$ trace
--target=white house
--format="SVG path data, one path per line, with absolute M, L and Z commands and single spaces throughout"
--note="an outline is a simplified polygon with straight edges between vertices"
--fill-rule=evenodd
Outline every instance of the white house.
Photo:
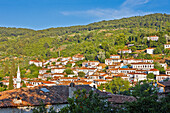
M 79 54 L 75 55 L 72 57 L 73 62 L 74 61 L 84 60 L 85 58 L 83 55 Z
M 66 68 L 62 67 L 64 68 L 55 68 L 51 69 L 51 73 L 63 73 Z
M 107 58 L 109 59 L 105 59 L 105 64 L 108 65 L 112 65 L 113 63 L 117 63 L 121 62 L 121 59 L 115 58 Z
M 161 75 L 156 75 L 156 80 L 158 81 L 162 81 L 166 79 L 170 79 L 170 75 L 160 74 Z
M 159 70 L 157 69 L 151 69 L 148 71 L 148 75 L 149 73 L 153 73 L 155 75 L 159 75 Z
M 153 63 L 154 62 L 153 59 L 142 59 L 142 62 L 149 63 Z
M 71 59 L 71 57 L 63 57 L 62 56 L 61 61 L 70 61 Z
M 153 54 L 154 48 L 147 48 L 146 51 L 146 53 L 151 54 Z
M 53 72 L 52 77 L 64 77 L 65 74 L 63 73 L 54 73 Z
M 49 69 L 45 68 L 43 68 L 39 70 L 39 74 L 43 74 L 47 72 Z
M 123 62 L 125 64 L 137 63 L 142 62 L 142 59 L 124 59 Z
M 164 49 L 166 49 L 170 48 L 170 44 L 164 44 Z
M 136 81 L 134 82 L 138 81 L 145 80 L 147 79 L 147 74 L 145 73 L 128 73 L 127 76 L 129 76 L 131 81 Z
M 151 36 L 147 37 L 147 40 L 158 41 L 159 37 L 157 36 Z
M 43 62 L 35 60 L 30 60 L 29 63 L 29 65 L 33 64 L 37 66 L 38 67 L 42 67 L 43 66 Z
M 55 86 L 56 84 L 56 82 L 47 81 L 43 81 L 43 84 L 47 86 Z
M 97 67 L 97 65 L 101 62 L 97 61 L 86 61 L 88 62 L 84 62 L 82 63 L 82 67 L 87 67 L 92 68 Z
M 139 70 L 147 70 L 154 69 L 154 64 L 150 63 L 133 63 L 131 64 L 133 69 L 134 68 L 135 68 Z
M 110 55 L 110 58 L 113 58 L 120 59 L 120 55 Z
M 166 69 L 166 75 L 170 75 L 170 69 Z
M 123 74 L 131 73 L 135 73 L 136 71 L 136 69 L 128 68 L 119 68 L 118 71 L 118 73 L 125 73 Z
M 119 52 L 124 54 L 127 53 L 132 53 L 131 49 L 124 49 Z
M 112 65 L 113 63 L 113 62 L 112 58 L 107 58 L 109 59 L 105 59 L 105 64 L 108 65 Z

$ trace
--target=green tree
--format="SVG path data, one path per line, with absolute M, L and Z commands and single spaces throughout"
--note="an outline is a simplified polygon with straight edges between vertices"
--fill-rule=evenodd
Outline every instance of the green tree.
M 12 76 L 16 76 L 16 70 L 15 61 L 13 59 L 12 63 L 11 70 L 10 74 L 12 74 Z
M 81 77 L 85 77 L 85 73 L 80 71 L 79 73 L 78 71 L 78 76 Z
M 133 46 L 129 48 L 133 51 L 131 52 L 134 52 L 138 49 L 134 46 Z
M 69 68 L 67 69 L 64 70 L 64 71 L 67 75 L 72 74 L 74 74 L 72 70 Z
M 154 62 L 154 68 L 159 70 L 161 74 L 164 74 L 165 73 L 165 69 L 157 62 Z
M 156 49 L 155 48 L 153 53 L 156 54 L 161 54 L 162 52 L 162 51 L 158 46 Z
M 8 89 L 10 90 L 14 88 L 13 85 L 13 76 L 10 72 L 10 74 L 9 78 L 10 76 L 9 81 L 9 88 Z
M 67 67 L 71 68 L 72 66 L 72 64 L 70 63 L 66 64 L 65 67 Z
M 142 81 L 144 82 L 139 82 L 135 85 L 136 86 L 130 89 L 132 89 L 131 93 L 132 91 L 132 96 L 136 97 L 137 98 L 148 97 L 157 93 L 157 89 L 154 88 L 154 86 L 146 81 Z
M 9 68 L 7 64 L 5 62 L 4 74 L 5 76 L 5 74 L 9 74 Z
M 106 84 L 105 85 L 106 91 L 108 91 L 112 93 L 117 94 L 126 90 L 129 90 L 127 89 L 131 86 L 130 85 L 129 81 L 124 80 L 121 78 L 114 78 L 112 81 Z
M 91 91 L 87 94 L 86 90 L 78 90 L 74 93 L 76 97 L 70 98 L 68 100 L 69 105 L 61 109 L 60 113 L 112 113 L 113 111 L 112 107 L 111 107 L 109 102 L 105 101 L 104 102 L 105 98 L 100 97 L 98 93 L 93 93 L 93 91 Z
M 45 45 L 44 46 L 46 49 L 50 47 L 49 46 L 47 42 L 43 44 Z
M 154 79 L 154 77 L 155 77 L 153 73 L 149 73 L 148 75 L 147 73 L 147 79 Z

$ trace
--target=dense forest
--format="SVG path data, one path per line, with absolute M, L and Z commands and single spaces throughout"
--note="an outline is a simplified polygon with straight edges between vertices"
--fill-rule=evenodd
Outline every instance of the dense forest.
M 27 59 L 38 58 L 39 60 L 52 58 L 53 57 L 64 56 L 64 57 L 68 56 L 72 56 L 78 53 L 83 54 L 87 60 L 99 60 L 100 62 L 104 62 L 104 59 L 109 57 L 111 53 L 112 54 L 117 54 L 118 51 L 122 49 L 128 49 L 127 44 L 134 44 L 134 46 L 130 48 L 135 54 L 135 50 L 142 50 L 147 48 L 152 47 L 156 48 L 154 54 L 159 54 L 164 53 L 165 57 L 169 57 L 169 51 L 164 50 L 163 44 L 167 43 L 167 39 L 170 35 L 170 15 L 166 14 L 150 14 L 150 15 L 130 17 L 131 18 L 125 18 L 114 20 L 104 21 L 92 23 L 88 25 L 82 26 L 60 27 L 56 28 L 52 28 L 41 30 L 35 31 L 37 30 L 18 28 L 12 28 L 0 27 L 0 60 L 9 57 L 17 56 L 18 57 L 27 57 Z M 160 37 L 157 42 L 148 41 L 145 37 L 152 35 L 156 35 Z M 145 53 L 140 53 L 137 58 L 150 58 L 152 57 L 144 54 Z M 123 57 L 132 57 L 130 56 L 126 55 Z

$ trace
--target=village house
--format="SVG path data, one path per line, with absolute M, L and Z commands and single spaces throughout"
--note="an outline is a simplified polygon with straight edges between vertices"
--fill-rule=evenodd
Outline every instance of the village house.
M 52 75 L 53 79 L 55 77 L 64 77 L 65 74 L 63 73 L 53 73 Z
M 47 72 L 49 69 L 45 68 L 43 68 L 39 70 L 39 74 L 43 74 Z
M 113 79 L 113 77 L 105 77 L 105 80 L 110 81 L 114 80 Z
M 62 56 L 61 61 L 69 61 L 73 58 L 69 57 L 63 57 Z
M 37 66 L 38 67 L 42 67 L 43 66 L 43 62 L 36 60 L 30 60 L 29 63 L 29 65 L 33 64 Z
M 136 71 L 136 69 L 128 68 L 119 68 L 118 71 L 118 73 L 125 73 L 123 74 L 131 73 L 135 73 Z
M 118 74 L 118 69 L 112 68 L 114 69 L 108 69 L 105 71 L 109 74 Z
M 135 45 L 134 44 L 129 44 L 126 46 L 130 47 Z
M 96 68 L 92 68 L 80 67 L 82 68 L 78 68 L 77 71 L 79 72 L 83 72 L 87 75 L 91 75 L 98 70 Z
M 48 64 L 50 64 L 50 60 L 45 61 L 43 63 L 43 67 L 44 67 Z
M 147 54 L 153 54 L 154 50 L 154 48 L 147 48 L 146 51 Z
M 118 74 L 113 76 L 114 78 L 117 77 L 115 78 L 119 77 L 125 80 L 129 81 L 130 77 L 123 73 Z
M 56 82 L 47 81 L 43 81 L 42 83 L 47 86 L 55 86 L 56 84 Z
M 165 71 L 166 75 L 170 75 L 170 69 L 166 69 L 166 73 Z
M 57 57 L 59 58 L 52 58 L 48 61 L 52 62 L 56 62 L 62 57 Z
M 62 67 L 63 68 L 55 68 L 51 69 L 51 73 L 63 73 L 66 68 Z
M 112 65 L 112 64 L 121 62 L 121 59 L 115 58 L 107 58 L 109 59 L 105 59 L 105 64 L 108 65 Z
M 74 95 L 74 91 L 79 90 L 85 89 L 88 92 L 92 90 L 94 93 L 98 93 L 101 97 L 108 97 L 107 93 L 102 92 L 97 89 L 94 90 L 94 88 L 93 88 L 88 85 L 76 85 L 73 83 L 72 83 L 68 86 L 69 85 L 50 86 L 44 86 L 29 88 L 24 88 L 16 89 L 0 92 L 1 97 L 0 100 L 0 108 L 1 106 L 0 112 L 5 113 L 30 113 L 34 112 L 31 110 L 36 106 L 40 106 L 42 105 L 41 100 L 46 106 L 46 107 L 50 109 L 52 106 L 57 113 L 61 108 L 62 108 L 68 105 L 68 101 L 67 100 L 68 98 L 72 98 Z
M 143 80 L 147 80 L 147 74 L 145 73 L 128 73 L 127 76 L 129 76 L 131 81 L 135 81 L 135 82 Z
M 142 59 L 124 59 L 123 62 L 125 64 L 137 63 L 142 62 Z
M 154 69 L 154 64 L 152 63 L 133 63 L 131 64 L 132 68 L 134 68 L 140 70 L 147 70 Z
M 102 84 L 106 84 L 108 82 L 105 80 L 99 79 L 95 79 L 97 80 L 94 80 L 94 83 L 98 86 L 100 86 Z
M 102 74 L 104 75 L 99 75 L 100 80 L 101 79 L 104 79 L 104 81 L 106 77 L 110 77 L 109 76 L 108 74 Z
M 170 75 L 162 74 L 158 75 L 156 75 L 156 80 L 158 81 L 162 81 L 166 79 L 170 79 Z
M 109 59 L 105 59 L 105 64 L 108 65 L 112 65 L 113 63 L 113 62 L 112 58 L 107 58 Z
M 82 67 L 86 67 L 93 68 L 97 67 L 97 64 L 98 66 L 100 62 L 98 61 L 87 61 L 82 63 Z
M 115 63 L 117 64 L 109 65 L 108 64 L 108 69 L 119 68 L 121 68 L 123 65 L 123 63 Z
M 169 49 L 170 48 L 170 44 L 164 44 L 164 49 Z
M 72 57 L 73 62 L 74 61 L 84 60 L 85 58 L 83 55 L 79 54 L 75 55 Z
M 120 59 L 120 55 L 110 55 L 110 58 L 116 59 Z
M 151 69 L 148 71 L 148 75 L 149 73 L 153 73 L 155 75 L 159 75 L 159 70 L 157 69 Z
M 99 63 L 96 68 L 98 69 L 96 70 L 100 70 L 100 71 L 104 69 L 105 69 L 106 65 L 105 63 Z
M 57 65 L 49 65 L 48 64 L 47 69 L 58 68 L 62 68 L 64 66 L 59 64 Z
M 124 54 L 127 53 L 132 53 L 131 49 L 124 49 L 119 52 Z
M 44 83 L 41 82 L 43 81 L 38 81 L 32 80 L 34 81 L 29 81 L 28 83 L 33 85 L 34 86 L 38 86 Z
M 150 40 L 154 41 L 158 41 L 159 37 L 157 36 L 151 36 L 147 37 L 148 42 Z
M 149 63 L 153 63 L 154 62 L 153 59 L 142 59 L 142 62 Z
M 100 78 L 99 75 L 90 75 L 86 78 L 94 80 L 95 79 L 99 79 Z

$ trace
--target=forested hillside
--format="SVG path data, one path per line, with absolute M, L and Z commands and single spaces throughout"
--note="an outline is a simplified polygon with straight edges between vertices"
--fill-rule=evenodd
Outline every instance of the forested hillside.
M 163 50 L 163 43 L 167 43 L 166 42 L 164 37 L 166 33 L 170 37 L 170 15 L 164 14 L 150 14 L 150 15 L 125 18 L 117 20 L 103 21 L 94 23 L 84 26 L 77 26 L 67 27 L 53 28 L 42 30 L 34 31 L 36 30 L 17 28 L 10 28 L 0 27 L 0 54 L 1 58 L 12 55 L 15 56 L 34 56 L 40 59 L 47 59 L 53 57 L 57 57 L 60 49 L 60 56 L 71 56 L 75 54 L 80 53 L 85 55 L 86 59 L 91 60 L 95 60 L 97 55 L 102 55 L 104 51 L 106 53 L 106 57 L 117 52 L 118 49 L 123 49 L 127 43 L 134 43 L 137 49 L 143 49 L 149 46 L 154 47 L 159 47 Z M 148 42 L 142 38 L 151 35 L 157 35 L 162 38 L 156 43 Z

